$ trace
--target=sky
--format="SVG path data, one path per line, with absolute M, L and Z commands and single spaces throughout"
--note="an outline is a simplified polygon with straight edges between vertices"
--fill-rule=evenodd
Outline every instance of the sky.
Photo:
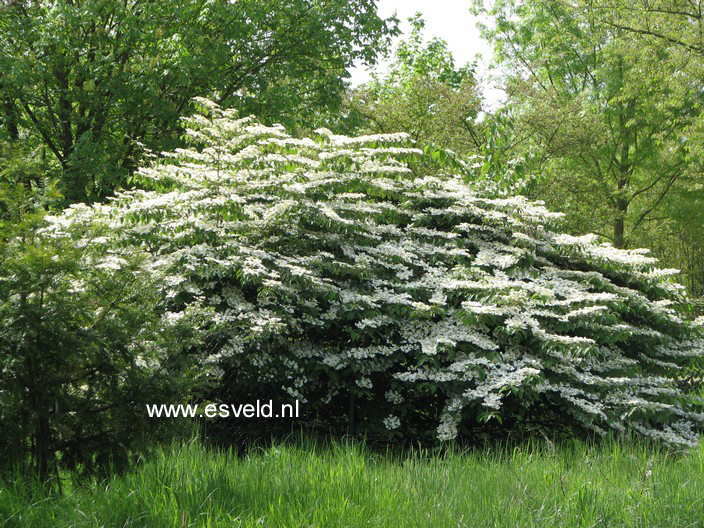
M 446 41 L 458 66 L 472 61 L 477 54 L 481 55 L 478 65 L 478 74 L 482 81 L 483 94 L 487 104 L 491 109 L 499 104 L 505 93 L 494 87 L 494 83 L 489 80 L 489 67 L 492 57 L 492 46 L 480 37 L 479 31 L 476 26 L 477 18 L 470 14 L 471 0 L 378 0 L 378 14 L 385 19 L 395 14 L 401 22 L 400 27 L 404 34 L 408 34 L 411 28 L 406 20 L 417 12 L 421 12 L 426 22 L 424 34 L 426 38 L 439 37 Z M 351 81 L 354 86 L 370 80 L 369 72 L 362 65 L 351 70 Z

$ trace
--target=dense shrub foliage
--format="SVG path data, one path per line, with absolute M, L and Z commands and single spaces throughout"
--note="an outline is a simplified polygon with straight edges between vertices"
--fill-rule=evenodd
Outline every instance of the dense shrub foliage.
M 23 184 L 0 184 L 0 250 L 0 471 L 17 465 L 46 479 L 58 465 L 87 472 L 111 464 L 116 468 L 126 463 L 128 453 L 158 437 L 160 433 L 172 433 L 173 422 L 148 420 L 143 405 L 183 397 L 197 378 L 197 371 L 189 371 L 187 348 L 197 343 L 189 319 L 197 314 L 191 309 L 177 324 L 167 324 L 164 277 L 149 270 L 150 255 L 138 246 L 122 248 L 116 253 L 110 246 L 104 224 L 75 232 L 69 225 L 60 238 L 46 231 L 43 204 L 52 199 L 47 189 L 29 189 Z
M 645 250 L 620 251 L 591 237 L 571 237 L 554 230 L 561 216 L 521 197 L 494 198 L 457 176 L 417 177 L 404 162 L 422 154 L 401 134 L 346 138 L 321 129 L 313 139 L 293 139 L 280 127 L 266 127 L 200 99 L 203 113 L 185 121 L 194 147 L 169 153 L 137 176 L 145 189 L 123 193 L 108 205 L 75 206 L 52 221 L 56 237 L 69 227 L 107 225 L 110 233 L 103 242 L 113 247 L 142 247 L 150 254 L 149 269 L 160 271 L 169 285 L 170 318 L 177 320 L 188 305 L 211 307 L 209 348 L 203 364 L 243 394 L 264 386 L 277 388 L 302 401 L 302 407 L 324 421 L 349 398 L 368 431 L 385 432 L 392 438 L 410 432 L 450 440 L 482 421 L 561 417 L 575 429 L 599 432 L 630 430 L 674 444 L 695 444 L 697 427 L 703 420 L 698 399 L 678 392 L 676 381 L 680 369 L 702 361 L 702 342 L 699 327 L 680 318 L 674 306 L 687 301 L 671 270 L 658 269 Z

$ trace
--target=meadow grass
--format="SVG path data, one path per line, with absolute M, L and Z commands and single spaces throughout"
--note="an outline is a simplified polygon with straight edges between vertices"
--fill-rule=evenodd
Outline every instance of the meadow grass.
M 575 441 L 554 448 L 541 444 L 435 454 L 419 451 L 398 455 L 374 453 L 354 443 L 340 442 L 324 447 L 308 444 L 254 450 L 244 457 L 203 448 L 196 440 L 161 449 L 129 474 L 64 491 L 63 496 L 52 496 L 20 480 L 0 484 L 0 527 L 12 527 L 414 527 L 682 527 L 704 526 L 704 446 L 687 453 L 673 453 L 631 442 L 610 441 L 596 445 Z

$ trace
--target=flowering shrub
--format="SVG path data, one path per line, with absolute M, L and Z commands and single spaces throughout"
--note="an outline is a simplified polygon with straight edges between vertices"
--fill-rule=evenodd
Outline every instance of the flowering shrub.
M 673 444 L 695 444 L 701 401 L 677 391 L 678 370 L 702 361 L 701 329 L 680 317 L 673 306 L 687 300 L 672 271 L 659 269 L 645 250 L 617 250 L 592 236 L 572 237 L 553 230 L 561 216 L 521 197 L 496 198 L 456 177 L 416 177 L 405 163 L 420 154 L 403 134 L 343 137 L 321 128 L 313 139 L 293 139 L 280 126 L 266 127 L 201 99 L 202 113 L 186 120 L 193 148 L 176 150 L 137 174 L 147 189 L 122 193 L 110 205 L 76 206 L 53 220 L 57 234 L 67 225 L 106 223 L 112 229 L 111 245 L 142 246 L 151 254 L 150 269 L 162 272 L 170 284 L 171 319 L 191 303 L 213 307 L 209 327 L 216 350 L 203 358 L 203 364 L 237 386 L 275 385 L 322 414 L 327 406 L 352 394 L 370 429 L 401 435 L 410 421 L 427 425 L 440 441 L 455 438 L 468 423 L 514 418 L 540 407 L 566 418 L 573 427 L 598 432 L 631 430 Z

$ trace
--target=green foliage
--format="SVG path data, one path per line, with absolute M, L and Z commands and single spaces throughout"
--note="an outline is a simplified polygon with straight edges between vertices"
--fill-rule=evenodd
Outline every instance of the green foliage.
M 426 42 L 423 35 L 425 21 L 418 14 L 408 20 L 411 24 L 411 32 L 407 39 L 400 42 L 395 50 L 394 59 L 383 74 L 374 73 L 372 81 L 349 92 L 346 104 L 347 118 L 343 126 L 338 127 L 346 133 L 381 133 L 406 132 L 420 147 L 431 146 L 437 149 L 448 149 L 461 156 L 476 152 L 482 144 L 481 127 L 475 123 L 481 111 L 481 99 L 475 77 L 474 65 L 457 66 L 444 40 L 435 37 Z M 419 173 L 427 172 L 433 163 L 418 168 Z
M 132 451 L 167 430 L 166 424 L 149 421 L 142 412 L 144 404 L 183 398 L 198 379 L 183 352 L 195 338 L 187 320 L 171 325 L 162 321 L 163 290 L 155 276 L 139 266 L 145 259 L 139 250 L 121 251 L 119 259 L 101 239 L 107 232 L 104 226 L 93 226 L 84 245 L 69 237 L 57 238 L 46 232 L 44 204 L 57 198 L 51 187 L 37 188 L 18 184 L 0 186 L 0 204 L 5 216 L 0 235 L 0 430 L 0 456 L 6 469 L 16 465 L 43 480 L 60 466 L 88 472 L 112 463 L 120 467 Z
M 692 120 L 682 131 L 682 138 L 687 155 L 684 174 L 672 187 L 672 191 L 662 202 L 663 207 L 654 224 L 642 235 L 649 238 L 668 262 L 683 269 L 690 290 L 695 296 L 704 297 L 704 219 L 702 215 L 702 164 L 704 140 L 704 123 L 701 112 L 701 79 L 704 72 L 704 45 L 703 34 L 700 28 L 702 4 L 700 0 L 691 1 L 665 0 L 625 2 L 621 0 L 600 0 L 592 5 L 576 4 L 577 9 L 594 9 L 600 11 L 599 24 L 637 39 L 639 47 L 652 50 L 651 55 L 657 59 L 649 62 L 643 61 L 639 64 L 641 76 L 668 88 L 668 94 L 660 104 L 677 103 L 693 98 L 696 102 Z
M 610 441 L 595 445 L 580 443 L 517 445 L 462 452 L 435 453 L 413 452 L 399 456 L 383 455 L 346 443 L 323 447 L 308 442 L 301 445 L 277 445 L 240 457 L 231 452 L 210 451 L 193 442 L 161 450 L 128 475 L 95 482 L 85 489 L 73 489 L 62 496 L 49 496 L 41 487 L 27 487 L 23 481 L 0 483 L 0 523 L 9 528 L 32 526 L 70 526 L 90 528 L 109 526 L 168 528 L 176 526 L 239 528 L 264 526 L 281 527 L 404 527 L 455 526 L 459 527 L 578 528 L 597 526 L 641 527 L 646 526 L 693 527 L 701 523 L 701 490 L 704 485 L 704 447 L 687 454 L 659 451 L 639 443 Z
M 486 117 L 484 124 L 485 141 L 481 146 L 479 154 L 469 158 L 474 162 L 470 167 L 475 169 L 472 179 L 479 182 L 499 195 L 514 195 L 518 194 L 530 197 L 534 196 L 538 183 L 542 181 L 542 156 L 529 147 L 521 144 L 520 120 L 515 119 L 514 109 L 507 105 Z
M 590 9 L 587 2 L 576 7 L 556 2 L 539 0 L 519 3 L 508 0 L 495 3 L 490 10 L 481 10 L 481 2 L 477 2 L 477 11 L 490 15 L 494 22 L 493 29 L 485 28 L 484 33 L 496 45 L 498 60 L 509 69 L 509 90 L 535 145 L 549 161 L 544 168 L 550 179 L 545 191 L 547 201 L 565 211 L 573 231 L 598 233 L 618 247 L 632 247 L 648 240 L 642 234 L 646 226 L 661 213 L 664 198 L 686 174 L 686 148 L 684 132 L 696 113 L 697 94 L 674 98 L 672 89 L 654 69 L 662 60 L 674 64 L 671 55 L 665 47 L 642 46 L 640 37 L 603 25 L 604 10 Z
M 659 239 L 653 237 L 653 242 L 661 244 L 659 253 L 665 255 L 668 262 L 681 267 L 689 290 L 693 297 L 704 300 L 704 186 L 698 177 L 689 177 L 684 184 L 677 186 L 664 202 L 664 212 L 668 216 L 660 221 L 664 232 Z
M 47 166 L 36 154 L 21 147 L 21 142 L 0 143 L 0 246 L 21 231 L 35 228 L 44 211 L 57 205 L 61 197 L 56 188 L 56 182 L 47 175 Z
M 348 70 L 357 59 L 372 65 L 386 38 L 396 32 L 394 20 L 379 19 L 372 0 L 240 0 L 233 2 L 190 0 L 181 1 L 161 0 L 143 2 L 139 0 L 19 1 L 0 7 L 0 87 L 5 131 L 13 140 L 26 131 L 51 152 L 62 168 L 61 188 L 68 202 L 89 201 L 103 198 L 125 182 L 140 157 L 142 143 L 156 151 L 177 146 L 180 132 L 178 118 L 188 111 L 192 96 L 210 96 L 222 104 L 290 125 L 307 120 L 318 110 L 338 106 Z
M 398 85 L 417 77 L 421 77 L 447 85 L 458 90 L 466 80 L 474 76 L 474 66 L 469 64 L 457 67 L 444 39 L 434 37 L 426 43 L 423 34 L 425 26 L 425 21 L 420 13 L 416 13 L 409 21 L 411 28 L 411 32 L 407 39 L 399 42 L 395 52 L 395 60 L 390 65 L 383 78 L 390 85 Z
M 517 157 L 536 152 L 541 179 L 530 194 L 567 213 L 566 229 L 573 233 L 595 232 L 620 247 L 650 246 L 665 265 L 681 268 L 689 291 L 698 296 L 704 291 L 701 248 L 704 220 L 699 213 L 702 164 L 701 103 L 702 39 L 696 24 L 699 2 L 626 2 L 619 0 L 564 2 L 543 1 L 515 2 L 509 0 L 492 3 L 475 1 L 475 13 L 486 15 L 491 21 L 483 31 L 497 48 L 497 59 L 507 73 L 506 84 L 516 124 L 512 139 Z

